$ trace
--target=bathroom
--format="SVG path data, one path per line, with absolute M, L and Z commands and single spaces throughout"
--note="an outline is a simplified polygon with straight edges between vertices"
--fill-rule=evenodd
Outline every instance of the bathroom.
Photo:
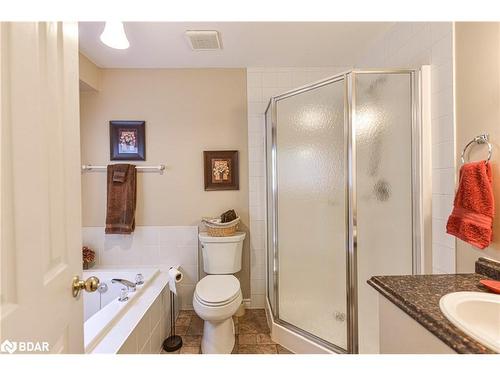
M 494 218 L 494 201 L 500 198 L 497 169 L 500 113 L 500 22 L 427 21 L 425 17 L 409 21 L 366 20 L 242 22 L 235 14 L 226 23 L 210 17 L 188 22 L 182 15 L 175 22 L 124 18 L 120 22 L 101 16 L 70 22 L 0 22 L 2 243 L 0 347 L 2 354 L 68 353 L 81 358 L 149 359 L 160 366 L 208 361 L 269 361 L 314 365 L 315 361 L 371 361 L 375 356 L 398 368 L 405 361 L 442 361 L 442 366 L 453 366 L 455 358 L 478 358 L 455 354 L 500 354 L 500 268 L 499 221 Z

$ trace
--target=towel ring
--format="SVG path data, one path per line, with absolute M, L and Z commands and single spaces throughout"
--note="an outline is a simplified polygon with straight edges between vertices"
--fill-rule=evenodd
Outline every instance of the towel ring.
M 488 146 L 488 157 L 485 163 L 487 163 L 490 161 L 492 154 L 492 146 L 490 142 L 489 144 L 489 134 L 485 133 L 478 136 L 477 136 L 468 143 L 467 144 L 464 148 L 461 154 L 461 160 L 463 165 L 466 161 L 465 160 L 465 154 L 468 147 L 474 144 L 487 144 Z

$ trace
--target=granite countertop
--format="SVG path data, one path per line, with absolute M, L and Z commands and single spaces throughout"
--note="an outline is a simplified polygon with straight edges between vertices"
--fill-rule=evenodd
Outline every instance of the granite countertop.
M 486 288 L 478 282 L 483 279 L 500 279 L 500 267 L 496 264 L 481 257 L 476 264 L 476 273 L 468 274 L 422 275 L 392 276 L 373 276 L 367 283 L 441 340 L 458 353 L 487 354 L 496 353 L 473 339 L 452 324 L 442 313 L 439 306 L 439 301 L 441 297 L 449 293 L 461 291 L 488 292 Z

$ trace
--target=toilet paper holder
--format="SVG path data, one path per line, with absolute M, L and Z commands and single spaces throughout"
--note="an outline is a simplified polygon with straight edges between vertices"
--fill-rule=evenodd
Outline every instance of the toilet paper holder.
M 163 349 L 167 352 L 173 352 L 181 348 L 183 344 L 181 336 L 176 335 L 175 330 L 175 295 L 172 290 L 169 291 L 170 299 L 170 324 L 171 328 L 170 332 L 170 336 L 165 339 L 162 345 Z M 175 267 L 170 267 L 171 269 Z

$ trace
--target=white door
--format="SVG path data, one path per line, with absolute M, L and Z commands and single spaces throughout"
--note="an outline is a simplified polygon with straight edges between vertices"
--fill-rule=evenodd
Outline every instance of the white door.
M 78 66 L 78 31 L 76 23 L 44 23 L 0 23 L 0 110 L 1 170 L 0 177 L 1 199 L 1 226 L 0 343 L 4 352 L 49 349 L 51 353 L 83 353 L 83 324 L 82 301 L 72 297 L 71 284 L 73 276 L 81 274 L 81 219 Z

